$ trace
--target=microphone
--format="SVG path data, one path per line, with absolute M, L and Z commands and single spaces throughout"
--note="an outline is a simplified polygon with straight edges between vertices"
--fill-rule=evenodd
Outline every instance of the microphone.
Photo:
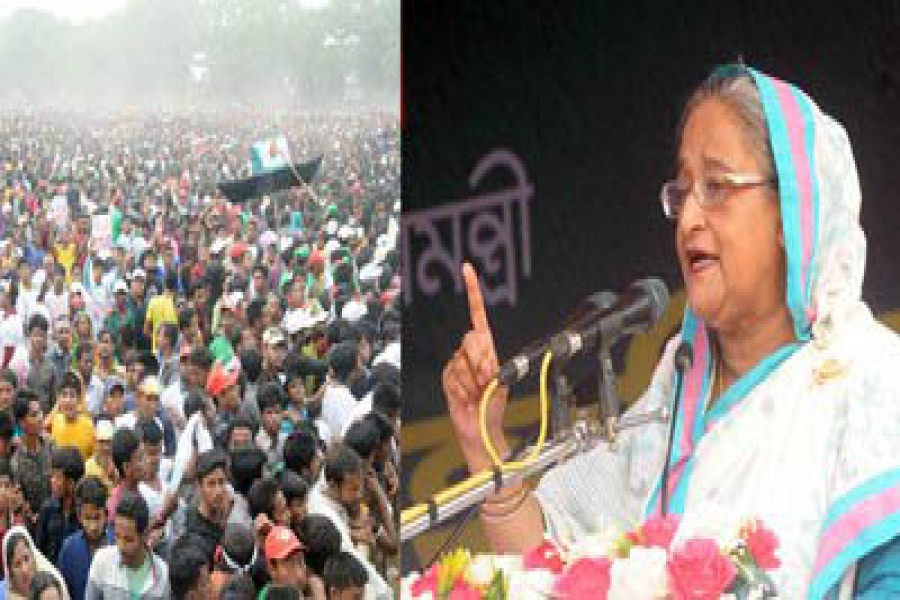
M 690 369 L 693 359 L 692 346 L 686 342 L 682 342 L 677 349 L 674 358 L 674 362 L 677 374 L 675 394 L 670 419 L 665 458 L 662 475 L 661 490 L 661 516 L 665 516 L 667 511 L 668 497 L 668 482 L 669 466 L 674 430 L 685 373 Z
M 645 332 L 656 323 L 666 309 L 669 298 L 668 290 L 663 282 L 656 278 L 646 278 L 633 283 L 609 310 L 600 311 L 579 327 L 568 328 L 551 339 L 550 348 L 555 358 L 569 359 L 576 354 L 599 343 L 607 347 L 621 336 Z
M 544 339 L 535 344 L 532 344 L 504 363 L 499 370 L 498 380 L 501 385 L 510 386 L 524 379 L 529 373 L 532 367 L 550 348 L 550 341 Z M 597 315 L 609 309 L 616 303 L 618 296 L 613 292 L 604 289 L 587 297 L 567 320 L 566 328 L 582 329 L 595 320 Z

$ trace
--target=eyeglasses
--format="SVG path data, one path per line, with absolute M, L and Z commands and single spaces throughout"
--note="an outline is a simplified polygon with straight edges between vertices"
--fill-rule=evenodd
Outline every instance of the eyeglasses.
M 772 177 L 766 177 L 756 174 L 727 173 L 706 176 L 699 180 L 699 193 L 697 197 L 698 204 L 706 210 L 722 204 L 735 189 L 775 184 L 777 180 Z M 676 180 L 672 180 L 663 184 L 660 194 L 660 198 L 665 216 L 670 220 L 677 220 L 689 195 L 693 189 L 693 185 Z

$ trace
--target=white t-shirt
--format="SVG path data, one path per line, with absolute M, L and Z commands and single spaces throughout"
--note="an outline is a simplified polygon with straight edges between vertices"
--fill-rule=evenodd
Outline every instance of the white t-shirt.
M 0 317 L 0 356 L 6 348 L 12 347 L 14 348 L 23 343 L 25 339 L 24 330 L 24 324 L 21 315 L 17 312 Z
M 323 438 L 327 444 L 331 444 L 335 437 L 341 433 L 350 421 L 357 404 L 356 400 L 346 385 L 331 382 L 324 393 L 322 401 L 321 419 L 327 427 L 330 434 L 328 439 Z
M 49 311 L 51 327 L 53 327 L 60 317 L 64 317 L 69 315 L 69 297 L 68 292 L 64 289 L 62 293 L 58 295 L 51 288 L 44 294 L 44 303 Z
M 399 341 L 395 341 L 389 343 L 377 357 L 373 361 L 373 365 L 376 365 L 382 362 L 386 362 L 394 366 L 398 369 L 401 369 L 401 345 Z

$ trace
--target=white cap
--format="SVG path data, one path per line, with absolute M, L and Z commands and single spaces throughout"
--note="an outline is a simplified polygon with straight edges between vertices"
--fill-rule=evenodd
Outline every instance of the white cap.
M 128 286 L 124 280 L 119 279 L 115 282 L 114 287 L 114 292 L 128 292 Z
M 326 224 L 325 228 L 326 234 L 331 235 L 335 235 L 338 230 L 338 224 L 336 220 L 330 219 Z
M 368 313 L 367 306 L 363 303 L 354 299 L 350 299 L 344 306 L 341 312 L 341 317 L 350 322 L 355 323 Z
M 223 251 L 225 247 L 228 243 L 225 239 L 221 238 L 217 238 L 210 247 L 210 252 L 213 254 L 218 254 Z
M 261 234 L 259 238 L 259 243 L 264 246 L 266 246 L 278 243 L 278 237 L 277 233 L 271 230 L 267 230 Z
M 132 271 L 131 278 L 134 279 L 140 278 L 141 279 L 146 279 L 146 272 L 141 268 L 137 268 Z
M 84 289 L 82 284 L 81 283 L 81 282 L 76 281 L 71 284 L 70 291 L 73 293 L 83 293 Z
M 329 256 L 335 250 L 341 247 L 340 243 L 337 240 L 331 239 L 326 242 L 324 246 L 324 250 L 325 254 Z
M 351 238 L 354 234 L 353 228 L 349 225 L 342 225 L 339 229 L 337 235 L 340 240 L 347 240 Z
M 359 272 L 359 279 L 362 281 L 375 281 L 382 275 L 383 269 L 380 265 L 375 262 L 370 262 L 361 268 Z
M 311 326 L 314 322 L 308 313 L 305 309 L 292 309 L 287 312 L 284 317 L 282 322 L 282 326 L 289 335 L 292 335 Z

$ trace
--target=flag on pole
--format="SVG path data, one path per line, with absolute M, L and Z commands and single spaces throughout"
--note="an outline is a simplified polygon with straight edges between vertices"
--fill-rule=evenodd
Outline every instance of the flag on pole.
M 265 174 L 256 175 L 243 179 L 217 182 L 217 187 L 231 202 L 241 204 L 253 198 L 258 198 L 297 186 L 310 183 L 317 173 L 322 162 L 322 155 L 306 162 L 288 165 Z
M 251 163 L 252 173 L 255 175 L 269 172 L 276 169 L 289 165 L 289 151 L 287 139 L 283 134 L 273 138 L 253 143 L 251 147 Z

